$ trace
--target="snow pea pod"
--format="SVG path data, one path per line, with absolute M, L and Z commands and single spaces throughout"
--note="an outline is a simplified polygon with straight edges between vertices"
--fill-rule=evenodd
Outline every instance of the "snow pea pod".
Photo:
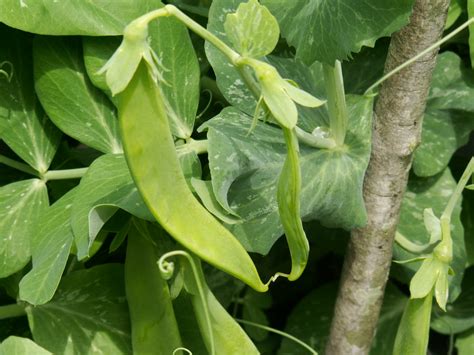
M 287 156 L 281 171 L 278 183 L 277 196 L 279 214 L 284 229 L 292 260 L 292 267 L 287 279 L 291 280 L 297 280 L 304 270 L 307 263 L 309 252 L 309 244 L 303 228 L 300 213 L 301 171 L 299 161 L 299 151 L 298 140 L 294 129 L 282 127 L 287 148 Z
M 198 202 L 189 189 L 182 172 L 176 151 L 160 89 L 149 75 L 146 65 L 142 62 L 125 90 L 120 94 L 118 108 L 121 133 L 127 162 L 136 185 L 150 211 L 166 231 L 176 240 L 208 263 L 241 280 L 256 290 L 262 292 L 267 290 L 268 286 L 262 282 L 251 258 L 235 236 L 224 227 Z
M 158 259 L 156 249 L 146 237 L 141 234 L 133 225 L 128 236 L 125 266 L 125 279 L 126 293 L 129 309 L 131 322 L 133 355 L 158 354 L 172 354 L 174 350 L 182 346 L 178 326 L 175 318 L 169 290 L 167 282 L 162 277 L 156 263 Z
M 393 355 L 417 355 L 426 354 L 428 345 L 431 313 L 433 296 L 433 290 L 431 290 L 427 296 L 423 298 L 410 299 L 407 304 L 400 322 L 396 337 L 393 351 Z

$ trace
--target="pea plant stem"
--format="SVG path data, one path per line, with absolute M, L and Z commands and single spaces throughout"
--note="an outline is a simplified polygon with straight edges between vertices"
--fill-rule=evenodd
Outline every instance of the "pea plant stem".
M 345 97 L 342 70 L 340 61 L 336 60 L 334 66 L 331 66 L 327 64 L 323 64 L 324 79 L 327 96 L 327 103 L 330 121 L 330 130 L 337 146 L 343 146 L 348 123 L 348 115 Z
M 87 172 L 88 168 L 84 168 L 69 169 L 61 170 L 52 170 L 48 171 L 43 175 L 43 179 L 46 181 L 53 180 L 59 180 L 72 179 L 81 178 Z
M 26 314 L 24 306 L 23 306 L 19 304 L 10 304 L 12 305 L 8 305 L 0 306 L 0 319 L 4 319 L 22 316 Z
M 469 180 L 471 176 L 474 172 L 474 158 L 471 159 L 466 168 L 458 183 L 454 192 L 450 198 L 446 207 L 441 217 L 442 218 L 450 218 L 458 200 L 462 194 L 462 192 Z
M 35 170 L 29 166 L 23 163 L 17 162 L 19 161 L 14 160 L 2 155 L 0 155 L 0 163 L 8 166 L 15 169 L 35 176 L 39 176 L 39 173 Z

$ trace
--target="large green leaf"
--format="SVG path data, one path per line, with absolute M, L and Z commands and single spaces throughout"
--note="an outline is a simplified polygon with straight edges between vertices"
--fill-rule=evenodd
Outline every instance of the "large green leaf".
M 415 243 L 420 244 L 427 244 L 430 237 L 424 225 L 423 218 L 423 210 L 426 208 L 432 208 L 436 216 L 440 216 L 446 206 L 448 200 L 456 187 L 456 182 L 453 178 L 449 169 L 445 169 L 441 174 L 428 178 L 420 178 L 414 177 L 409 181 L 408 188 L 403 200 L 398 231 L 404 236 Z M 464 241 L 464 231 L 460 219 L 460 214 L 461 210 L 459 202 L 453 212 L 451 220 L 451 235 L 453 239 L 453 261 L 451 265 L 455 273 L 450 283 L 450 301 L 454 300 L 460 293 L 460 286 L 463 276 L 466 263 L 466 253 Z M 421 264 L 420 262 L 396 265 L 404 272 L 403 278 L 407 283 Z M 407 260 L 418 256 L 407 251 L 395 243 L 394 246 L 394 260 Z
M 153 220 L 134 184 L 123 155 L 104 155 L 95 160 L 81 180 L 73 204 L 71 212 L 71 224 L 74 235 L 77 248 L 77 254 L 79 259 L 86 258 L 89 254 L 89 250 L 98 233 L 102 227 L 115 213 L 120 208 L 138 217 Z
M 474 128 L 474 87 L 470 78 L 473 74 L 464 68 L 459 57 L 452 52 L 445 52 L 439 55 L 434 73 L 423 124 L 422 141 L 415 153 L 413 165 L 414 172 L 419 176 L 432 176 L 442 171 L 448 164 L 454 152 L 460 147 L 468 142 L 470 133 Z
M 471 330 L 462 334 L 458 336 L 457 336 L 455 345 L 458 351 L 458 355 L 470 355 L 474 353 L 474 328 L 471 329 Z
M 43 181 L 36 179 L 30 179 L 9 184 L 0 188 L 0 278 L 6 277 L 20 270 L 26 265 L 29 260 L 31 255 L 30 248 L 30 241 L 37 228 L 37 219 L 48 204 L 48 197 L 46 187 Z
M 52 355 L 52 353 L 46 350 L 35 343 L 31 339 L 14 336 L 10 336 L 0 344 L 0 355 Z
M 1 68 L 12 76 L 9 82 L 5 76 L 0 76 L 0 129 L 0 136 L 13 151 L 35 169 L 44 173 L 48 168 L 59 144 L 60 133 L 48 119 L 45 115 L 35 96 L 32 74 L 31 47 L 31 37 L 19 31 L 11 30 L 0 24 L 0 35 L 3 39 L 0 44 L 1 60 L 9 62 L 12 66 L 6 64 Z
M 76 0 L 61 1 L 55 0 L 1 0 L 0 5 L 2 9 L 0 13 L 0 21 L 12 27 L 33 33 L 55 35 L 78 35 L 101 36 L 121 34 L 128 23 L 143 14 L 158 7 L 159 1 L 155 0 L 137 0 L 133 1 L 125 0 L 96 0 L 92 1 Z
M 290 0 L 262 0 L 262 4 L 266 5 L 278 19 L 283 37 L 287 39 L 288 43 L 296 48 L 296 55 L 307 63 L 310 64 L 316 60 L 333 65 L 335 60 L 346 60 L 352 52 L 359 52 L 363 45 L 373 47 L 376 40 L 381 37 L 389 35 L 399 29 L 408 22 L 414 0 L 300 0 L 296 1 Z
M 131 354 L 129 318 L 125 296 L 123 266 L 116 264 L 104 264 L 90 269 L 73 272 L 63 278 L 56 294 L 52 301 L 44 305 L 34 307 L 30 306 L 26 309 L 31 330 L 34 340 L 41 346 L 57 355 L 68 354 Z
M 103 152 L 110 153 L 119 153 L 122 149 L 118 134 L 118 125 L 115 108 L 105 95 L 92 85 L 88 78 L 84 67 L 80 43 L 77 39 L 56 37 L 35 37 L 33 50 L 35 73 L 36 91 L 42 104 L 50 118 L 62 131 L 83 143 Z
M 322 286 L 314 290 L 302 299 L 291 312 L 285 328 L 286 332 L 305 342 L 320 353 L 324 353 L 324 350 L 329 333 L 337 291 L 337 285 L 333 283 Z M 389 283 L 387 286 L 374 339 L 370 353 L 374 355 L 387 354 L 391 354 L 398 327 L 407 299 L 393 284 Z M 302 354 L 307 354 L 307 349 L 296 347 L 293 342 L 285 338 L 282 342 L 278 354 L 283 355 L 290 354 L 295 355 Z
M 31 270 L 24 276 L 20 283 L 19 295 L 21 299 L 35 305 L 43 304 L 49 301 L 53 296 L 57 288 L 66 265 L 72 244 L 73 238 L 70 222 L 71 207 L 76 190 L 74 188 L 42 213 L 40 218 L 41 222 L 37 231 L 32 238 L 31 245 L 32 261 L 33 265 Z
M 474 268 L 467 269 L 462 283 L 462 292 L 455 302 L 447 308 L 447 312 L 444 312 L 438 308 L 435 309 L 432 317 L 431 328 L 440 333 L 445 334 L 460 333 L 474 327 L 474 301 L 473 297 L 474 291 Z
M 273 126 L 262 123 L 258 124 L 250 136 L 248 132 L 252 118 L 232 108 L 226 108 L 216 117 L 206 123 L 204 127 L 208 129 L 209 149 L 209 163 L 215 195 L 223 207 L 232 211 L 243 219 L 243 223 L 228 226 L 248 250 L 266 254 L 275 241 L 282 235 L 283 231 L 279 218 L 276 197 L 276 188 L 278 177 L 286 155 L 286 150 L 281 130 Z M 348 95 L 348 105 L 350 120 L 350 125 L 345 148 L 341 150 L 316 149 L 300 145 L 302 179 L 301 212 L 303 220 L 319 219 L 325 226 L 336 226 L 349 229 L 366 224 L 366 214 L 362 196 L 362 184 L 370 153 L 370 135 L 372 104 L 372 99 Z M 325 125 L 319 116 L 314 116 L 315 124 Z
M 161 73 L 167 85 L 163 85 L 162 89 L 167 101 L 167 111 L 174 136 L 182 138 L 189 138 L 193 130 L 194 122 L 199 101 L 199 80 L 200 74 L 198 61 L 186 27 L 174 18 L 161 18 L 149 25 L 150 44 L 154 51 L 158 54 L 165 70 Z M 121 43 L 115 38 L 97 38 L 85 37 L 83 40 L 85 64 L 90 78 L 95 85 L 109 93 L 108 87 L 105 81 L 105 74 L 100 75 L 96 72 L 106 63 Z

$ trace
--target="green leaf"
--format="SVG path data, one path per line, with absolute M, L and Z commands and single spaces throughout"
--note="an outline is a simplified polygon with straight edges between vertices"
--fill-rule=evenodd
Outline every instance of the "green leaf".
M 456 340 L 455 345 L 458 351 L 458 355 L 470 355 L 474 353 L 474 328 L 469 331 L 458 336 L 457 336 Z
M 9 29 L 0 24 L 0 36 L 5 39 L 0 43 L 1 61 L 11 62 L 11 66 L 6 64 L 2 67 L 11 75 L 11 81 L 7 80 L 4 76 L 0 76 L 0 119 L 1 123 L 0 136 L 7 145 L 20 157 L 36 170 L 42 173 L 47 170 L 58 147 L 61 134 L 45 115 L 35 96 L 33 80 L 32 80 L 31 39 L 29 35 Z
M 33 305 L 39 305 L 48 302 L 53 296 L 58 286 L 67 262 L 72 244 L 73 238 L 70 222 L 71 206 L 77 189 L 73 189 L 56 202 L 42 213 L 41 218 L 41 222 L 37 231 L 34 235 L 31 242 L 31 249 L 33 266 L 31 270 L 24 276 L 19 285 L 20 289 L 19 295 L 21 299 L 28 302 Z
M 150 220 L 154 220 L 146 207 L 133 182 L 123 155 L 104 155 L 95 160 L 81 180 L 73 204 L 71 212 L 71 225 L 74 235 L 77 248 L 77 255 L 80 260 L 89 256 L 89 250 L 95 238 L 102 227 L 115 213 L 120 208 L 140 218 L 144 218 Z
M 474 236 L 474 193 L 467 191 L 463 200 L 461 216 L 462 221 L 465 231 L 465 236 Z M 465 240 L 467 256 L 467 262 L 469 266 L 474 265 L 474 238 L 470 237 L 466 237 Z
M 209 160 L 214 192 L 219 203 L 227 210 L 232 211 L 243 219 L 243 223 L 234 225 L 228 227 L 248 250 L 266 254 L 283 232 L 278 213 L 276 187 L 279 174 L 286 156 L 286 150 L 281 131 L 272 125 L 258 124 L 251 136 L 247 136 L 252 118 L 232 108 L 226 108 L 216 117 L 206 123 L 204 127 L 208 129 L 209 149 Z M 304 220 L 319 219 L 326 226 L 338 226 L 348 229 L 364 225 L 366 221 L 366 215 L 362 197 L 362 186 L 363 178 L 370 154 L 370 133 L 372 100 L 348 95 L 348 106 L 351 125 L 346 140 L 346 149 L 342 151 L 322 150 L 300 145 L 300 156 L 302 181 L 301 204 L 301 214 Z M 325 125 L 320 117 L 314 116 L 314 124 Z
M 423 298 L 432 292 L 433 289 L 440 273 L 440 271 L 443 265 L 437 258 L 430 256 L 423 261 L 420 267 L 412 279 L 410 283 L 410 292 L 411 298 Z
M 430 241 L 430 236 L 424 225 L 423 218 L 423 212 L 425 208 L 432 208 L 435 215 L 440 216 L 456 186 L 456 182 L 453 178 L 449 169 L 445 169 L 441 174 L 428 178 L 420 178 L 414 177 L 410 179 L 407 190 L 404 197 L 401 209 L 400 220 L 397 231 L 413 242 L 420 245 L 426 244 Z M 466 262 L 466 252 L 464 244 L 464 234 L 463 227 L 460 220 L 460 214 L 461 210 L 459 202 L 454 210 L 451 220 L 451 235 L 453 239 L 453 261 L 451 265 L 455 272 L 450 284 L 449 300 L 453 300 L 460 294 L 460 286 Z M 421 263 L 409 263 L 411 264 L 393 265 L 393 269 L 401 271 L 404 275 L 397 275 L 407 283 Z M 394 245 L 394 260 L 405 260 L 420 256 L 405 250 L 396 243 Z
M 415 152 L 413 167 L 415 173 L 419 176 L 432 176 L 442 171 L 448 164 L 451 157 L 457 149 L 468 142 L 470 133 L 474 128 L 474 92 L 474 88 L 470 82 L 472 74 L 464 68 L 459 57 L 452 52 L 445 52 L 439 55 L 434 73 L 426 110 L 423 123 L 422 138 L 421 144 Z
M 185 26 L 177 20 L 173 18 L 162 18 L 149 25 L 150 43 L 152 48 L 158 55 L 165 69 L 162 74 L 164 80 L 170 85 L 162 85 L 161 87 L 166 100 L 165 101 L 167 111 L 173 135 L 182 138 L 189 138 L 192 133 L 200 96 L 200 72 L 198 60 L 187 30 Z
M 10 336 L 0 344 L 0 355 L 52 355 L 52 353 L 46 350 L 38 345 L 30 339 L 14 336 Z
M 39 217 L 48 204 L 48 197 L 46 187 L 43 181 L 36 179 L 15 182 L 0 188 L 0 278 L 6 277 L 22 269 L 28 262 L 31 256 L 30 247 L 30 242 L 37 228 L 36 224 Z
M 88 269 L 72 272 L 63 278 L 56 294 L 52 301 L 44 305 L 34 307 L 30 306 L 26 309 L 31 330 L 34 340 L 41 346 L 57 355 L 68 354 L 89 354 L 93 353 L 106 354 L 131 354 L 131 346 L 129 318 L 125 295 L 123 266 L 116 264 L 105 264 Z
M 88 77 L 95 86 L 99 88 L 107 94 L 109 98 L 113 97 L 106 82 L 105 73 L 98 74 L 100 69 L 104 66 L 119 46 L 121 42 L 121 37 L 82 37 L 84 63 Z
M 280 34 L 278 24 L 276 20 L 266 7 L 259 4 L 257 0 L 249 0 L 248 2 L 240 4 L 235 13 L 227 15 L 224 25 L 226 34 L 236 50 L 243 56 L 257 58 L 265 56 L 271 53 L 277 44 L 279 39 Z
M 93 1 L 71 0 L 62 2 L 55 0 L 2 0 L 2 10 L 0 14 L 0 21 L 11 27 L 34 33 L 53 35 L 78 35 L 101 36 L 120 35 L 128 23 L 140 16 L 158 7 L 160 3 L 158 0 L 136 0 L 132 2 L 128 1 L 98 0 Z
M 206 41 L 205 46 L 206 56 L 212 66 L 217 79 L 217 86 L 227 100 L 233 105 L 239 108 L 250 115 L 254 113 L 256 102 L 254 96 L 245 85 L 238 72 L 229 62 L 226 56 Z M 228 14 L 236 12 L 238 5 L 244 2 L 244 0 L 213 0 L 209 11 L 209 15 L 207 29 L 226 43 L 231 46 L 230 40 L 227 37 L 223 20 Z
M 455 302 L 447 307 L 447 313 L 438 308 L 434 308 L 433 317 L 431 324 L 432 329 L 442 334 L 460 333 L 474 327 L 474 301 L 472 298 L 474 291 L 474 268 L 471 267 L 466 270 L 462 284 L 462 292 Z
M 87 76 L 84 66 L 79 41 L 75 39 L 55 37 L 35 37 L 33 50 L 35 73 L 36 91 L 43 106 L 51 119 L 63 132 L 89 146 L 105 153 L 118 153 L 122 151 L 121 145 L 118 134 L 118 125 L 115 108 L 103 93 L 92 85 Z
M 408 22 L 414 0 L 398 0 L 394 1 L 372 0 L 262 0 L 262 4 L 268 7 L 278 20 L 283 37 L 287 39 L 288 43 L 296 48 L 296 56 L 309 64 L 317 60 L 332 65 L 337 60 L 344 60 L 349 58 L 352 52 L 359 52 L 363 46 L 373 47 L 376 40 L 381 37 L 387 36 L 401 28 Z

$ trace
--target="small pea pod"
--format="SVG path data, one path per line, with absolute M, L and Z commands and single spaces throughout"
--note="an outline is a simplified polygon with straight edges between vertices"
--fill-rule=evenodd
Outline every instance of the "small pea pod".
M 201 266 L 200 260 L 196 257 L 184 251 L 178 250 L 163 255 L 160 259 L 159 264 L 163 274 L 169 277 L 169 271 L 173 271 L 174 265 L 165 260 L 173 256 L 180 256 L 186 261 L 180 264 L 184 271 L 184 282 L 185 288 L 191 298 L 191 302 L 196 316 L 196 320 L 208 352 L 212 355 L 221 354 L 244 354 L 248 355 L 259 354 L 258 350 L 245 332 L 235 320 L 230 316 L 222 305 L 217 300 L 207 284 Z
M 234 235 L 225 228 L 198 202 L 189 189 L 182 172 L 171 133 L 161 91 L 150 76 L 143 61 L 134 75 L 133 79 L 119 97 L 119 116 L 121 133 L 128 165 L 136 185 L 150 211 L 161 225 L 173 238 L 207 262 L 241 280 L 256 290 L 262 292 L 267 290 L 268 286 L 262 283 L 252 259 Z
M 128 236 L 125 266 L 125 279 L 126 293 L 131 320 L 133 353 L 137 355 L 160 354 L 172 354 L 175 349 L 181 347 L 181 342 L 179 330 L 175 317 L 167 282 L 162 278 L 157 263 L 158 257 L 156 249 L 150 241 L 140 234 L 136 227 L 132 226 Z
M 422 355 L 426 354 L 428 345 L 431 313 L 433 296 L 433 290 L 431 290 L 425 298 L 410 299 L 405 307 L 403 315 L 398 328 L 393 351 L 393 355 Z
M 309 252 L 309 244 L 303 228 L 300 213 L 301 169 L 300 171 L 298 141 L 294 129 L 282 128 L 284 135 L 288 153 L 279 178 L 277 193 L 278 207 L 281 221 L 284 229 L 292 260 L 292 266 L 291 271 L 287 278 L 290 280 L 296 280 L 302 273 L 307 263 Z

